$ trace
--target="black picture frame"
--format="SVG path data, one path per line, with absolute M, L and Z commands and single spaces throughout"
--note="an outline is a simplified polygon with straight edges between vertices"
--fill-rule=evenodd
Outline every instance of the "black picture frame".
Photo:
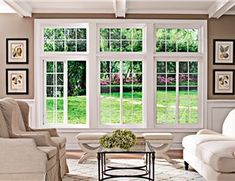
M 8 68 L 10 69 L 6 69 L 6 94 L 11 95 L 20 95 L 25 94 L 23 95 L 28 95 L 29 91 L 29 70 L 26 68 L 18 68 L 20 69 L 14 68 Z M 14 89 L 12 83 L 14 81 L 16 81 L 16 84 L 15 84 L 17 87 L 17 82 L 18 84 L 19 80 L 17 80 L 17 73 L 19 74 L 21 71 L 21 75 L 26 76 L 21 78 L 21 81 L 23 85 L 20 86 L 22 86 L 22 90 L 17 90 L 16 87 Z M 12 73 L 10 72 L 15 73 L 15 75 L 9 74 Z M 16 80 L 13 80 L 13 78 L 16 78 Z M 20 87 L 19 84 L 18 86 Z M 10 80 L 11 78 L 11 82 Z M 12 77 L 13 76 L 15 77 Z
M 234 93 L 234 86 L 235 74 L 235 70 L 231 69 L 225 69 L 227 70 L 223 69 L 222 70 L 220 69 L 214 69 L 213 72 L 213 94 L 216 95 L 233 95 Z M 217 79 L 219 78 L 215 76 L 217 75 L 215 74 L 220 73 L 222 74 L 224 72 L 225 74 L 225 72 L 229 73 L 229 71 L 232 79 L 232 80 L 228 82 L 233 83 L 232 84 L 230 89 L 231 89 L 230 91 L 226 91 L 226 90 L 225 88 L 223 93 L 223 91 L 218 89 L 218 85 L 221 83 L 215 81 L 221 81 Z M 227 80 L 221 80 L 223 84 L 220 85 L 224 86 L 222 85 L 227 83 L 224 81 L 229 81 Z M 226 84 L 230 85 L 228 83 Z M 225 86 L 226 88 L 226 85 Z
M 234 65 L 235 61 L 235 40 L 233 39 L 214 39 L 213 42 L 213 64 L 216 65 Z M 217 54 L 218 56 L 217 51 L 218 51 L 217 48 L 216 43 L 219 42 L 217 43 L 221 42 L 225 42 L 232 43 L 232 47 L 233 45 L 231 52 L 232 50 L 232 58 L 231 56 L 232 61 L 227 63 L 226 62 L 222 62 L 223 61 L 221 60 L 220 60 L 221 62 L 218 62 L 219 60 L 218 61 L 217 57 L 218 59 Z
M 28 64 L 29 60 L 29 49 L 28 42 L 29 42 L 28 38 L 7 38 L 6 41 L 6 64 Z M 22 58 L 20 57 L 16 58 L 12 58 L 12 49 L 13 43 L 16 49 L 17 47 L 17 42 L 20 45 L 22 45 L 22 47 L 19 46 L 17 50 L 18 52 L 18 49 L 21 50 Z M 23 50 L 22 48 L 23 46 Z

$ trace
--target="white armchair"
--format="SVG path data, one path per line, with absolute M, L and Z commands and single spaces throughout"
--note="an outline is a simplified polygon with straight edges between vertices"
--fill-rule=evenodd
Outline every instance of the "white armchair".
M 189 165 L 191 166 L 205 178 L 208 180 L 219 181 L 219 180 L 224 181 L 230 181 L 235 180 L 235 154 L 234 156 L 235 148 L 235 109 L 233 109 L 227 116 L 223 124 L 222 133 L 218 133 L 214 131 L 206 129 L 201 130 L 197 132 L 197 134 L 184 137 L 182 144 L 184 148 L 183 152 L 183 156 L 185 165 L 185 169 L 187 170 Z

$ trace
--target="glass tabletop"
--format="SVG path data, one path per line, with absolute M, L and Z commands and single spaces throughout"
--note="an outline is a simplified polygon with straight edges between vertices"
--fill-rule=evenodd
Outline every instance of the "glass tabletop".
M 102 146 L 98 149 L 98 153 L 102 153 L 119 154 L 124 154 L 128 153 L 127 154 L 131 153 L 133 154 L 150 153 L 154 153 L 154 150 L 151 145 L 148 141 L 143 142 L 145 143 L 140 143 L 140 144 L 137 142 L 138 143 L 129 150 L 126 150 L 118 148 L 114 148 L 110 149 L 104 148 Z

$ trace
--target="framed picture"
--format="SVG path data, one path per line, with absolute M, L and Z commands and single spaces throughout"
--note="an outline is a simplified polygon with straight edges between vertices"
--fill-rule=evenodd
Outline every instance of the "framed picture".
M 28 94 L 28 69 L 6 69 L 6 94 Z
M 234 70 L 214 70 L 213 73 L 213 78 L 214 82 L 213 91 L 214 94 L 220 94 L 224 95 L 229 94 L 234 94 Z
M 28 40 L 27 38 L 23 38 L 15 39 L 10 38 L 6 39 L 6 63 L 9 64 L 27 64 L 28 62 Z
M 230 64 L 234 64 L 234 40 L 214 40 L 213 44 L 214 48 L 214 64 L 222 64 L 226 65 Z

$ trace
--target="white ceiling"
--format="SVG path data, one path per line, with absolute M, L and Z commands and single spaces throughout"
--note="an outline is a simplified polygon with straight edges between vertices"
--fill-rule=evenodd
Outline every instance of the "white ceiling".
M 22 17 L 28 17 L 32 16 L 32 13 L 115 13 L 117 17 L 125 17 L 126 14 L 132 14 L 136 13 L 145 14 L 207 14 L 213 18 L 218 18 L 225 14 L 235 14 L 235 0 L 0 0 L 0 12 L 12 12 L 12 9 Z M 5 1 L 9 6 L 3 5 Z
M 0 13 L 15 13 L 15 11 L 10 7 L 2 0 L 0 0 Z

